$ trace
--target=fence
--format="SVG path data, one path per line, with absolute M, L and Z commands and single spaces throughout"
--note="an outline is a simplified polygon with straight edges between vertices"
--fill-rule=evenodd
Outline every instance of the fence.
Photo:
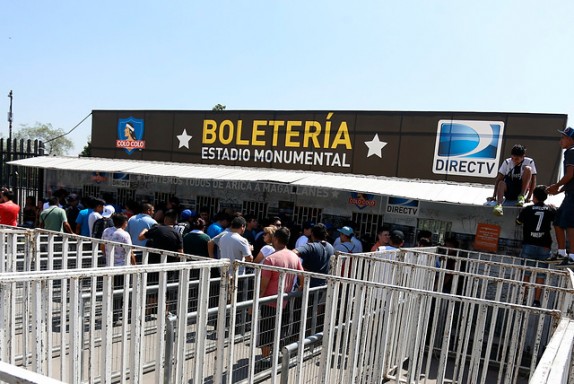
M 8 164 L 10 161 L 40 156 L 44 155 L 44 146 L 42 142 L 38 140 L 17 140 L 15 139 L 11 140 L 2 138 L 0 141 L 0 178 L 1 186 L 8 187 L 14 191 L 16 195 L 16 202 L 23 208 L 26 196 L 33 196 L 37 202 L 43 182 L 42 178 L 43 171 L 38 169 L 19 167 Z
M 431 382 L 508 383 L 524 382 L 542 376 L 565 383 L 570 371 L 570 362 L 556 358 L 572 352 L 572 327 L 568 316 L 572 310 L 572 280 L 568 273 L 520 265 L 519 259 L 433 248 L 353 255 L 340 254 L 332 259 L 331 275 L 298 273 L 299 290 L 287 289 L 296 271 L 248 263 L 212 260 L 135 247 L 140 264 L 136 266 L 102 267 L 101 241 L 47 231 L 0 228 L 0 361 L 65 382 L 235 383 L 240 382 L 321 383 Z M 273 273 L 282 294 L 264 297 L 259 294 L 263 274 Z M 161 264 L 147 264 L 153 251 L 160 254 Z M 310 277 L 323 278 L 326 285 L 310 287 Z M 268 345 L 271 358 L 263 359 L 259 347 Z M 540 291 L 541 307 L 529 306 Z M 545 272 L 545 284 L 535 282 Z M 531 283 L 522 281 L 529 274 Z

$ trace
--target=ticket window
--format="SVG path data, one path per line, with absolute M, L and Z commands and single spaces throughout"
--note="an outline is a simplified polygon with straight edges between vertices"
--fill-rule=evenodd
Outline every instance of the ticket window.
M 445 236 L 451 232 L 452 222 L 448 221 L 444 221 L 431 219 L 418 219 L 417 228 L 417 233 L 420 233 L 422 231 L 430 231 L 432 235 L 432 244 L 444 244 Z

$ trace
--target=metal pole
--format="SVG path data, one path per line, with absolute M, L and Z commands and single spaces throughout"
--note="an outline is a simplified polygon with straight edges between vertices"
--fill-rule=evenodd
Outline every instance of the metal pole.
M 165 334 L 166 339 L 165 348 L 166 348 L 165 355 L 164 375 L 163 382 L 164 384 L 168 384 L 172 382 L 173 358 L 174 354 L 175 336 L 176 331 L 175 330 L 176 327 L 175 322 L 178 317 L 168 312 L 167 317 L 167 324 Z
M 13 92 L 11 89 L 8 96 L 10 100 L 8 117 L 9 127 L 9 139 L 12 140 L 12 127 L 13 117 L 12 108 L 13 96 Z
M 9 137 L 7 149 L 7 161 L 9 162 L 13 160 L 13 156 L 12 151 L 13 151 L 12 144 L 12 127 L 13 117 L 12 108 L 13 96 L 13 92 L 11 89 L 8 95 L 8 97 L 10 100 L 8 116 L 9 128 Z M 8 185 L 9 189 L 12 189 L 12 166 L 8 164 Z

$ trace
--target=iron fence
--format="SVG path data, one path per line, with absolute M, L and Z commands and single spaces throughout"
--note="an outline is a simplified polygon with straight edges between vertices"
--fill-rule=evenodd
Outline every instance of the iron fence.
M 549 369 L 551 378 L 571 375 L 569 360 L 552 370 L 550 348 L 572 353 L 572 334 L 569 318 L 572 302 L 572 277 L 566 272 L 521 265 L 520 260 L 434 248 L 333 256 L 330 275 L 321 275 L 249 263 L 214 260 L 132 246 L 139 256 L 137 266 L 104 266 L 100 249 L 105 241 L 36 229 L 28 230 L 2 227 L 0 233 L 0 361 L 65 382 L 198 383 L 334 383 L 416 382 L 523 383 Z M 279 295 L 263 297 L 259 292 L 263 273 L 275 273 Z M 324 286 L 310 287 L 310 277 L 324 278 Z M 296 273 L 299 284 L 295 290 L 286 285 Z M 540 289 L 541 307 L 529 305 Z M 160 264 L 148 264 L 152 253 L 160 254 Z M 536 284 L 536 277 L 545 273 L 545 284 Z M 269 346 L 269 358 L 262 355 L 261 346 Z

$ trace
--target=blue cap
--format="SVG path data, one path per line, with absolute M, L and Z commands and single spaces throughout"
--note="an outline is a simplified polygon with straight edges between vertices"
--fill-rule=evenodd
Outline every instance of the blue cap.
M 351 236 L 349 237 L 353 236 L 354 232 L 352 228 L 348 226 L 341 227 L 343 228 L 338 229 L 339 232 L 345 234 L 343 235 Z
M 191 217 L 195 215 L 194 212 L 188 209 L 186 209 L 181 212 L 180 216 L 182 220 L 187 220 Z
M 563 135 L 568 136 L 566 137 L 574 138 L 574 128 L 570 127 L 568 127 L 563 130 L 564 131 L 559 130 L 557 131 Z
M 315 225 L 315 223 L 311 221 L 305 221 L 307 222 L 303 223 L 303 229 L 309 229 L 314 227 Z

